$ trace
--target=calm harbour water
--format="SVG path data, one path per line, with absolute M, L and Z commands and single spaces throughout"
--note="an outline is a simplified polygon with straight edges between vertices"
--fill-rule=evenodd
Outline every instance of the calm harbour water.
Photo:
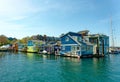
M 120 80 L 120 54 L 116 55 L 111 55 L 107 56 L 104 58 L 98 58 L 100 59 L 94 58 L 82 58 L 84 59 L 70 58 L 65 57 L 51 56 L 41 55 L 33 53 L 10 53 L 0 52 L 0 82 L 119 82 Z

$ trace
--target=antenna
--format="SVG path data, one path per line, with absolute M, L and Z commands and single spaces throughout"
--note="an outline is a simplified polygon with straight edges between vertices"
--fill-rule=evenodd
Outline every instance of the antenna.
M 112 22 L 112 16 L 110 21 L 111 33 L 111 42 L 113 48 L 114 46 L 114 38 L 113 33 Z

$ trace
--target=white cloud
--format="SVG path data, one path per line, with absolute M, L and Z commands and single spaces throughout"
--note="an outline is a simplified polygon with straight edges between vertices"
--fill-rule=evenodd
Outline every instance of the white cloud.
M 47 5 L 46 5 L 48 9 L 51 9 L 49 10 L 54 9 L 59 10 L 65 12 L 74 12 L 72 11 L 77 12 L 79 12 L 88 11 L 96 9 L 94 4 L 93 3 L 93 2 L 88 1 L 90 0 L 79 0 L 81 1 L 77 0 L 74 1 L 70 0 L 46 0 Z
M 82 11 L 87 9 L 87 10 L 91 8 L 91 9 L 95 7 L 92 6 L 94 5 L 89 2 L 83 1 L 76 1 L 78 2 L 74 1 L 72 4 L 71 1 L 62 1 L 46 0 L 38 0 L 40 1 L 36 0 L 0 0 L 0 17 L 3 16 L 1 17 L 6 17 L 11 19 L 14 18 L 18 18 L 23 17 L 23 19 L 29 15 L 37 12 L 44 11 L 55 10 L 53 9 L 60 11 L 58 10 L 66 12 L 69 11 Z
M 0 32 L 10 31 L 14 30 L 15 32 L 15 30 L 19 31 L 19 30 L 24 28 L 24 26 L 22 25 L 17 24 L 13 23 L 6 22 L 4 21 L 0 21 L 0 26 L 1 24 L 0 28 Z
M 16 23 L 11 23 L 4 21 L 0 21 L 0 35 L 3 34 L 9 37 L 16 37 L 17 38 L 22 37 L 21 34 L 20 34 L 22 30 L 23 30 L 25 26 L 24 25 L 14 24 Z
M 54 11 L 67 12 L 68 14 L 68 11 L 74 11 L 78 12 L 79 11 L 83 11 L 85 9 L 93 9 L 88 7 L 91 6 L 91 3 L 88 4 L 88 2 L 83 2 L 85 1 L 81 2 L 81 1 L 78 3 L 76 2 L 71 3 L 71 0 L 69 4 L 69 0 L 65 1 L 53 0 L 0 0 L 0 34 L 3 33 L 1 34 L 6 34 L 10 36 L 27 36 L 27 35 L 32 33 L 30 32 L 38 33 L 43 32 L 41 33 L 46 33 L 46 29 L 47 31 L 49 28 L 50 33 L 49 34 L 54 31 L 50 31 L 49 26 L 45 28 L 44 26 L 44 28 L 40 28 L 40 29 L 36 31 L 34 28 L 35 27 L 30 28 L 27 26 L 31 25 L 31 24 L 24 22 L 24 24 L 17 24 L 16 21 L 18 22 L 18 20 L 22 20 L 26 18 L 27 21 L 29 17 L 29 15 L 34 15 L 34 14 L 39 12 L 40 13 L 46 11 L 44 12 L 49 11 L 51 11 L 49 12 L 56 10 Z M 78 6 L 81 5 L 80 7 Z M 75 4 L 77 3 L 77 5 Z M 35 21 L 34 19 L 33 21 Z
M 0 17 L 2 17 L 4 19 L 11 19 L 15 20 L 24 19 L 26 17 L 27 17 L 28 14 L 34 13 L 39 11 L 39 9 L 38 9 L 33 5 L 28 1 L 30 0 L 0 0 Z
M 29 14 L 32 14 L 37 12 L 38 11 L 40 10 L 38 9 L 33 5 L 28 1 L 30 0 L 0 0 L 0 34 L 4 34 L 10 36 L 20 36 L 16 34 L 18 33 L 24 29 L 25 27 L 25 25 L 21 24 L 17 24 L 13 21 L 22 20 L 27 17 L 28 17 Z
M 10 15 L 14 14 L 12 15 L 17 14 L 21 14 L 26 12 L 26 10 L 29 11 L 28 8 L 29 6 L 27 4 L 23 3 L 23 0 L 0 0 L 0 13 L 3 15 L 10 14 Z

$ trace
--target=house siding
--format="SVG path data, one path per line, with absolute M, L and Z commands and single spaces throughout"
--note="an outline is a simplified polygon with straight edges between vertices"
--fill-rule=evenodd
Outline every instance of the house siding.
M 67 35 L 66 35 L 62 37 L 61 40 L 61 44 L 78 44 L 76 42 Z M 69 41 L 66 41 L 66 38 L 69 38 Z

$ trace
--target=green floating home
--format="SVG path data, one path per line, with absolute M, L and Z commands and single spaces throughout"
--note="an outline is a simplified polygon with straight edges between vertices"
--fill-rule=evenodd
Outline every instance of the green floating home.
M 27 44 L 27 52 L 36 53 L 37 53 L 39 49 L 38 46 L 39 46 L 38 42 L 37 42 L 33 40 L 29 40 Z

